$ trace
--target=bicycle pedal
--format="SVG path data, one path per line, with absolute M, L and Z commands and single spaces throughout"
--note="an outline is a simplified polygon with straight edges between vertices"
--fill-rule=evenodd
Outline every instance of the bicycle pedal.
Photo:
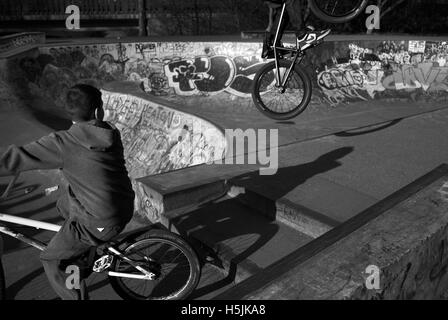
M 109 268 L 112 264 L 113 260 L 113 256 L 111 255 L 107 255 L 103 256 L 94 262 L 93 271 L 99 273 L 100 273 Z

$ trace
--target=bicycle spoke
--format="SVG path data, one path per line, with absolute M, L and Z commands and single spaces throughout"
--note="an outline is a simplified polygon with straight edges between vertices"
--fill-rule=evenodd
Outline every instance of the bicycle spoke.
M 293 74 L 289 76 L 292 78 L 287 82 L 287 87 L 284 93 L 280 93 L 278 88 L 274 88 L 275 84 L 270 85 L 274 89 L 269 91 L 259 90 L 264 92 L 263 95 L 263 99 L 266 100 L 265 104 L 268 109 L 278 112 L 279 111 L 286 113 L 290 111 L 300 104 L 300 103 L 303 98 L 303 94 L 297 94 L 296 91 L 300 92 L 300 89 L 294 91 L 294 88 L 290 88 L 290 86 L 294 86 L 294 82 L 298 82 L 295 78 L 294 80 L 295 74 L 293 70 Z M 280 73 L 283 77 L 288 69 L 281 69 Z M 286 101 L 293 106 L 288 108 Z M 298 101 L 294 101 L 294 97 L 299 97 Z M 268 97 L 270 92 L 272 92 L 272 97 Z M 262 82 L 263 84 L 264 80 L 263 78 Z M 269 84 L 267 87 L 269 88 Z
M 152 241 L 149 239 L 140 245 L 129 249 L 125 254 L 144 269 L 149 270 L 153 268 L 147 263 L 154 263 L 155 269 L 151 270 L 159 276 L 154 280 L 142 280 L 126 278 L 120 278 L 122 284 L 128 292 L 143 299 L 147 297 L 164 299 L 163 298 L 175 296 L 184 289 L 187 282 L 190 277 L 192 270 L 190 263 L 184 252 L 179 248 L 168 242 L 164 242 L 160 239 Z M 119 260 L 116 269 L 122 272 L 129 272 L 133 274 L 138 274 L 142 273 L 122 260 Z M 147 261 L 146 257 L 151 257 L 151 262 Z
M 254 101 L 257 108 L 267 116 L 277 120 L 284 120 L 292 118 L 303 112 L 308 104 L 310 85 L 308 76 L 301 70 L 295 67 L 291 68 L 291 61 L 281 60 L 279 64 L 280 69 L 277 73 L 276 65 L 272 62 L 266 66 L 256 78 L 256 86 L 254 89 Z M 285 76 L 289 73 L 288 78 L 284 86 L 280 87 L 276 86 L 276 76 L 279 72 L 281 80 L 284 81 Z

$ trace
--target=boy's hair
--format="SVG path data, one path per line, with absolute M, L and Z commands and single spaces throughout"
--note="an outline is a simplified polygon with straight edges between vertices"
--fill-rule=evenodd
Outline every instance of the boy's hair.
M 101 91 L 94 87 L 86 84 L 77 84 L 68 90 L 66 97 L 67 111 L 73 119 L 84 121 L 88 121 L 96 109 L 101 108 L 103 104 Z

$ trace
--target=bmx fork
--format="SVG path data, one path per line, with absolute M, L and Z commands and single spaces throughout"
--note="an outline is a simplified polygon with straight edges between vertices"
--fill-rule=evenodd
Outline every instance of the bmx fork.
M 299 65 L 302 61 L 304 56 L 304 53 L 299 50 L 295 54 L 290 66 L 287 70 L 283 78 L 281 77 L 279 65 L 279 61 L 277 60 L 275 61 L 276 65 L 276 87 L 281 88 L 281 92 L 284 93 L 286 90 L 286 86 L 288 82 L 291 75 L 292 70 L 298 62 Z
M 291 64 L 291 65 L 287 71 L 287 72 L 281 84 L 282 92 L 283 93 L 284 93 L 286 89 L 286 85 L 288 81 L 291 74 L 292 69 L 295 67 L 296 63 L 298 63 L 300 64 L 303 59 L 304 54 L 303 56 L 300 51 L 297 51 Z M 299 57 L 300 55 L 300 59 L 298 62 Z

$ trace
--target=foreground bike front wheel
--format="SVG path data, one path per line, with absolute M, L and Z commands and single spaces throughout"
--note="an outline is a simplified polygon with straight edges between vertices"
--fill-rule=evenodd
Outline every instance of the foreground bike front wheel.
M 257 109 L 270 118 L 277 120 L 287 120 L 296 117 L 305 110 L 311 100 L 312 88 L 311 80 L 305 71 L 296 65 L 292 69 L 284 88 L 277 86 L 277 71 L 275 61 L 272 61 L 263 66 L 256 75 L 254 79 L 254 85 L 252 95 L 253 100 Z M 284 60 L 279 60 L 280 77 L 283 81 L 287 72 L 291 65 L 291 62 Z
M 309 0 L 310 7 L 313 13 L 320 19 L 330 23 L 344 23 L 349 21 L 355 18 L 362 13 L 367 5 L 369 0 Z
M 186 299 L 195 289 L 199 281 L 201 271 L 199 261 L 196 254 L 189 244 L 178 235 L 164 230 L 152 229 L 142 234 L 138 235 L 135 239 L 131 238 L 120 245 L 120 251 L 143 268 L 157 274 L 156 280 L 149 280 L 133 279 L 121 277 L 109 277 L 111 284 L 114 289 L 123 299 L 138 300 L 177 300 Z M 116 258 L 110 269 L 116 272 L 131 273 L 141 275 L 141 273 L 122 259 Z

